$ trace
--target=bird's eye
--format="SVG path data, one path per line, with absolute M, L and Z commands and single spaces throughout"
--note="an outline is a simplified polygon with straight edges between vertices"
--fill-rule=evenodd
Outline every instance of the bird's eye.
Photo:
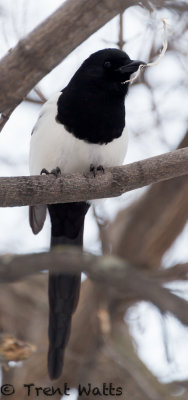
M 110 61 L 106 61 L 104 64 L 104 68 L 107 69 L 109 69 L 111 66 L 111 62 Z

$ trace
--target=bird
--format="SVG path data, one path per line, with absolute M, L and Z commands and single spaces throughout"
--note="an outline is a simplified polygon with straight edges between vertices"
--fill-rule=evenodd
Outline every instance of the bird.
M 132 60 L 125 51 L 114 48 L 106 48 L 91 54 L 81 65 L 72 77 L 65 88 L 52 96 L 42 107 L 37 121 L 32 132 L 30 146 L 29 166 L 31 175 L 38 175 L 42 173 L 52 173 L 57 176 L 62 173 L 72 173 L 76 172 L 85 173 L 90 170 L 94 176 L 101 170 L 105 173 L 105 168 L 122 165 L 127 151 L 128 138 L 125 120 L 125 98 L 128 92 L 130 75 L 137 71 L 140 65 L 146 63 L 138 60 Z M 80 289 L 80 275 L 71 275 L 63 273 L 54 274 L 49 272 L 49 330 L 48 371 L 50 379 L 57 379 L 62 373 L 65 349 L 70 336 L 72 315 L 77 307 Z M 85 217 L 90 206 L 88 201 L 79 202 L 37 205 L 30 206 L 29 213 L 29 220 L 32 231 L 35 235 L 42 229 L 48 209 L 51 221 L 51 247 L 62 245 L 83 247 L 83 234 Z

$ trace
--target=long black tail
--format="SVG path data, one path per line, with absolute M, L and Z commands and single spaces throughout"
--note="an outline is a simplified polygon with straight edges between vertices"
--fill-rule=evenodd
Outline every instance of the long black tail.
M 55 275 L 51 274 L 49 276 L 49 339 L 48 368 L 50 379 L 57 379 L 61 374 L 63 366 L 64 352 L 70 335 L 72 315 L 76 308 L 79 299 L 80 283 L 80 276 L 76 275 L 60 274 Z M 88 203 L 82 202 L 79 203 L 56 204 L 48 206 L 52 225 L 51 246 L 53 247 L 59 245 L 74 245 L 83 247 L 83 237 L 84 219 L 89 207 Z

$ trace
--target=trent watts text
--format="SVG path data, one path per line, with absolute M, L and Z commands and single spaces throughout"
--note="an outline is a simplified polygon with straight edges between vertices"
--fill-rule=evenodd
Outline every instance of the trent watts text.
M 85 385 L 79 384 L 77 388 L 79 396 L 83 395 L 86 396 L 92 395 L 96 396 L 121 396 L 123 391 L 122 387 L 117 387 L 112 384 L 114 383 L 104 383 L 100 386 L 95 386 L 90 383 Z M 71 389 L 66 382 L 62 387 L 56 387 L 52 386 L 48 387 L 44 387 L 36 386 L 33 382 L 28 384 L 23 384 L 24 391 L 26 396 L 31 397 L 35 396 L 40 397 L 40 395 L 53 396 L 57 394 L 67 396 L 71 396 Z M 16 393 L 16 389 L 13 385 L 9 384 L 5 384 L 0 387 L 0 391 L 4 396 L 8 396 L 12 395 Z

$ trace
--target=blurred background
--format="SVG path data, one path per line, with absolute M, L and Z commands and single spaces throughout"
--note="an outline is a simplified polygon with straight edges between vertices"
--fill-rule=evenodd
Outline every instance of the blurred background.
M 28 163 L 30 138 L 32 129 L 44 100 L 67 85 L 71 77 L 85 59 L 93 52 L 108 47 L 118 47 L 124 50 L 134 59 L 141 59 L 147 62 L 154 61 L 160 53 L 164 34 L 161 18 L 166 19 L 167 27 L 168 49 L 164 57 L 157 66 L 146 69 L 130 88 L 126 103 L 126 122 L 129 134 L 129 145 L 125 164 L 170 151 L 180 146 L 188 146 L 188 98 L 187 94 L 188 82 L 188 1 L 175 0 L 174 1 L 142 2 L 128 8 L 104 26 L 73 51 L 68 57 L 44 78 L 38 84 L 15 110 L 0 135 L 0 176 L 20 176 L 29 174 Z M 111 252 L 123 257 L 131 263 L 150 269 L 170 268 L 180 263 L 188 263 L 188 227 L 187 223 L 188 211 L 188 179 L 184 177 L 127 193 L 119 198 L 103 200 L 97 203 L 88 213 L 85 225 L 84 249 L 97 255 Z M 128 337 L 135 352 L 153 375 L 162 383 L 188 379 L 188 329 L 180 323 L 176 317 L 169 314 L 164 314 L 149 302 L 131 302 L 127 298 L 122 305 L 104 306 L 105 300 L 101 297 L 100 310 L 107 310 L 112 319 L 111 309 L 116 309 L 116 316 L 112 325 L 117 326 L 119 320 L 123 321 Z M 47 310 L 46 283 L 42 277 L 33 277 L 21 283 L 8 285 L 8 290 L 3 285 L 0 297 L 0 328 L 2 332 L 9 332 L 23 340 L 27 340 L 36 345 L 41 355 L 35 366 L 35 356 L 5 373 L 6 380 L 31 380 L 34 368 L 39 383 L 46 382 L 45 348 L 47 341 Z M 1 46 L 0 53 L 2 57 L 40 23 L 62 5 L 62 0 L 5 0 L 0 0 L 0 24 Z M 50 223 L 48 218 L 42 231 L 36 237 L 32 234 L 28 221 L 28 207 L 0 209 L 0 253 L 27 253 L 48 251 L 50 242 Z M 86 319 L 82 326 L 95 337 L 96 321 L 88 320 L 88 316 L 96 311 L 97 287 L 85 280 L 78 313 L 83 312 Z M 87 354 L 95 354 L 95 369 L 87 378 L 100 384 L 101 368 L 108 370 L 104 352 L 99 339 L 99 343 L 86 344 Z M 124 384 L 132 399 L 154 399 L 139 392 L 139 380 L 131 370 L 131 360 L 129 367 L 124 366 Z M 77 368 L 78 380 L 85 380 L 85 371 L 74 365 L 71 351 L 77 352 L 73 337 L 67 355 L 66 376 L 70 384 L 70 368 Z M 171 283 L 165 284 L 171 291 L 184 299 L 188 299 L 187 283 L 174 278 Z M 114 375 L 104 374 L 103 380 L 111 377 L 116 382 L 121 373 L 116 367 L 122 369 L 118 360 L 117 366 L 113 365 Z M 134 393 L 132 381 L 126 377 L 128 373 L 138 386 L 138 392 Z M 83 311 L 85 299 L 90 299 L 90 310 Z M 76 381 L 72 380 L 72 387 L 76 386 Z M 86 364 L 91 366 L 88 359 Z M 73 395 L 77 398 L 76 390 Z

